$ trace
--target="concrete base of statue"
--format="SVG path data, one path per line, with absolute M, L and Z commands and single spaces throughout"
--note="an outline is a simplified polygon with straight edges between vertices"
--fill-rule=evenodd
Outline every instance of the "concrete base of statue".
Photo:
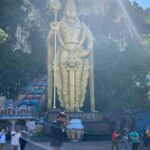
M 70 112 L 72 113 L 66 113 L 69 120 L 74 119 L 81 119 L 83 123 L 84 127 L 84 138 L 82 139 L 86 139 L 90 138 L 94 139 L 94 138 L 102 136 L 106 139 L 111 135 L 111 129 L 109 119 L 108 120 L 107 116 L 100 114 L 102 113 L 96 112 L 72 112 L 74 113 Z M 52 123 L 50 122 L 54 121 L 59 112 L 63 111 L 59 109 L 50 109 L 47 115 L 47 122 Z M 47 132 L 50 131 L 48 123 L 47 126 L 45 128 L 45 133 L 49 133 Z

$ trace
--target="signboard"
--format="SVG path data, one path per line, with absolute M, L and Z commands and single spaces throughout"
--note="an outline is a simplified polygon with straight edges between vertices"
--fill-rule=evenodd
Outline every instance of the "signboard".
M 30 119 L 34 118 L 30 115 L 0 115 L 0 120 L 12 120 L 25 119 Z

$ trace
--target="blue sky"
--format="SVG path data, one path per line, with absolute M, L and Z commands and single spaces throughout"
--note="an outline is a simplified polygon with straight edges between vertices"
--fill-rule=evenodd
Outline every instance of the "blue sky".
M 144 8 L 148 8 L 149 7 L 150 9 L 150 0 L 130 0 L 131 2 L 135 1 L 139 3 L 139 5 L 143 7 Z

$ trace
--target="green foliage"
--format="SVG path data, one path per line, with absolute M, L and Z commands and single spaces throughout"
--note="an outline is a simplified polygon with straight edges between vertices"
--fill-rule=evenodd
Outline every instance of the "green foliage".
M 150 34 L 144 34 L 142 35 L 143 43 L 146 47 L 150 49 Z
M 0 95 L 5 95 L 9 98 L 15 98 L 23 87 L 29 82 L 31 82 L 33 79 L 41 74 L 45 74 L 46 73 L 45 56 L 45 52 L 42 50 L 47 48 L 43 47 L 43 41 L 40 34 L 37 29 L 32 29 L 32 32 L 30 38 L 32 39 L 36 39 L 30 42 L 33 48 L 33 52 L 30 54 L 26 54 L 22 52 L 22 50 L 13 51 L 13 45 L 14 45 L 16 41 L 15 36 L 16 28 L 18 24 L 24 24 L 25 16 L 26 15 L 23 11 L 22 9 L 23 1 L 17 0 L 11 0 L 13 1 L 5 0 L 1 0 L 0 3 L 0 16 L 1 20 L 0 23 L 0 27 L 6 31 L 9 35 L 8 39 L 7 37 L 7 34 L 1 30 L 0 31 L 0 38 L 4 38 L 3 39 L 6 43 L 0 43 L 0 73 L 1 71 L 0 78 Z M 38 38 L 34 37 L 36 36 L 40 38 Z M 6 42 L 6 37 L 8 40 Z
M 145 20 L 147 24 L 150 24 L 150 14 L 146 16 Z
M 8 38 L 8 34 L 6 32 L 5 34 L 5 30 L 4 32 L 1 28 L 0 31 L 0 43 L 4 43 L 7 39 Z
M 102 51 L 98 49 L 99 45 L 96 49 L 96 53 L 95 58 L 98 62 L 95 62 L 95 79 L 96 105 L 100 112 L 101 111 L 106 111 L 130 108 L 135 109 L 143 109 L 145 106 L 145 101 L 147 97 L 147 90 L 148 90 L 146 86 L 145 76 L 149 70 L 150 59 L 149 52 L 144 49 L 142 45 L 137 43 L 139 41 L 131 41 L 128 46 L 125 52 L 123 52 L 123 53 L 118 50 L 116 46 L 111 43 L 108 46 L 108 43 L 100 43 Z M 140 81 L 140 86 L 136 85 L 136 81 Z
M 124 110 L 127 108 L 134 109 L 134 110 L 147 109 L 149 105 L 146 100 L 147 96 L 148 88 L 146 84 L 146 78 L 145 80 L 146 75 L 149 71 L 150 61 L 150 57 L 149 50 L 145 49 L 145 45 L 138 39 L 136 34 L 133 31 L 133 35 L 128 37 L 126 50 L 122 53 L 114 41 L 119 38 L 123 38 L 119 34 L 126 31 L 128 30 L 125 25 L 129 20 L 126 19 L 119 22 L 114 22 L 113 16 L 117 17 L 118 15 L 123 13 L 121 9 L 114 3 L 113 6 L 113 11 L 110 9 L 107 16 L 103 17 L 99 17 L 100 20 L 97 19 L 96 22 L 93 20 L 91 23 L 91 29 L 94 26 L 95 28 L 93 32 L 96 38 L 94 50 L 95 56 L 94 54 L 95 68 L 95 94 L 96 104 L 97 110 L 101 111 Z M 123 2 L 128 14 L 123 15 L 129 15 L 133 24 L 136 28 L 138 35 L 146 33 L 144 37 L 143 36 L 145 42 L 149 43 L 149 38 L 148 34 L 150 30 L 149 26 L 145 20 L 145 18 L 150 12 L 145 13 L 145 11 L 135 2 L 133 7 L 129 1 L 123 0 Z M 108 38 L 107 37 L 108 33 L 111 33 L 111 40 L 105 40 L 104 37 Z M 131 28 L 130 22 L 128 22 L 130 24 L 129 28 Z M 96 27 L 97 23 L 100 25 Z M 94 21 L 95 25 L 92 25 Z

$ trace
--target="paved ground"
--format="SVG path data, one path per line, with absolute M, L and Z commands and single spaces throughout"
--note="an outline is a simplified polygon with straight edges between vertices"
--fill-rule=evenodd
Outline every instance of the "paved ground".
M 110 142 L 100 142 L 96 141 L 98 142 L 86 142 L 70 143 L 64 143 L 63 150 L 110 150 L 111 144 Z M 26 149 L 24 150 L 51 150 L 51 149 L 48 142 L 37 142 L 39 143 L 35 143 L 33 144 L 29 143 L 26 145 Z M 6 145 L 5 146 L 4 150 L 11 150 L 11 147 L 9 143 Z
M 89 142 L 85 142 L 71 143 L 64 143 L 63 150 L 111 150 L 111 142 L 109 141 L 93 141 L 91 142 L 87 141 Z M 26 145 L 26 149 L 24 150 L 51 150 L 51 149 L 48 142 L 37 142 L 33 143 L 29 143 Z M 7 146 L 6 144 L 4 150 L 11 150 L 11 147 L 9 143 L 7 143 Z M 150 148 L 148 149 L 144 149 L 141 147 L 139 147 L 139 150 L 150 150 Z M 121 147 L 118 149 L 121 150 Z

